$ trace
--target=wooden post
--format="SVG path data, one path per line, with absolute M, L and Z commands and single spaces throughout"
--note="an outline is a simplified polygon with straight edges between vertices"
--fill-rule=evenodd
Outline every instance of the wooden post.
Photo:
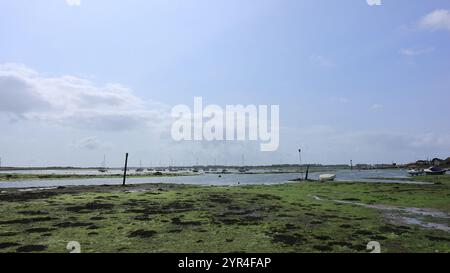
M 126 182 L 127 166 L 128 157 L 128 153 L 126 153 L 125 164 L 123 179 L 123 186 L 125 186 Z
M 301 149 L 298 150 L 299 154 L 299 172 L 301 175 L 301 180 L 303 180 L 303 173 L 301 171 L 302 160 L 301 159 Z
M 309 169 L 309 165 L 307 165 L 306 174 L 305 180 L 308 180 Z

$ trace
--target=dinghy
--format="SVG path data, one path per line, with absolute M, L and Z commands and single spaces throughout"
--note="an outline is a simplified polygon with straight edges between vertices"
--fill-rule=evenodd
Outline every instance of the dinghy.
M 336 174 L 323 174 L 319 176 L 319 181 L 325 182 L 328 181 L 334 181 L 336 177 Z

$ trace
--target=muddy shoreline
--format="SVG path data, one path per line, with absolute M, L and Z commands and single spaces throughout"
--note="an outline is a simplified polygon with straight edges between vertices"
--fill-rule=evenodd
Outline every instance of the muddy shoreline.
M 429 214 L 437 212 L 449 215 L 450 180 L 447 175 L 435 183 L 424 185 L 404 184 L 334 183 L 294 183 L 275 185 L 224 186 L 201 186 L 174 184 L 136 184 L 123 187 L 115 185 L 91 186 L 77 186 L 25 189 L 0 189 L 0 252 L 67 252 L 66 245 L 70 240 L 80 242 L 83 252 L 277 252 L 367 252 L 366 246 L 369 241 L 379 241 L 383 252 L 450 252 L 450 232 L 435 228 L 448 224 L 448 218 L 438 218 L 443 214 Z M 339 200 L 343 202 L 330 202 L 322 200 Z M 388 217 L 394 213 L 396 217 Z

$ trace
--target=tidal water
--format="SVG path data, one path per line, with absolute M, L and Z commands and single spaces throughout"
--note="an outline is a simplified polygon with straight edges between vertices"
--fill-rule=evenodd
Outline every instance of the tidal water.
M 282 173 L 278 174 L 268 173 L 256 173 L 246 174 L 233 173 L 229 174 L 202 174 L 190 176 L 162 177 L 141 177 L 143 178 L 131 177 L 127 177 L 127 184 L 158 183 L 190 184 L 195 185 L 208 185 L 225 186 L 259 184 L 278 184 L 287 183 L 302 176 L 300 173 Z M 354 182 L 377 183 L 402 183 L 427 184 L 427 183 L 403 181 L 401 179 L 408 178 L 406 170 L 395 169 L 397 170 L 364 170 L 360 171 L 340 170 L 333 172 L 337 174 L 336 182 L 349 181 Z M 68 179 L 30 180 L 7 182 L 0 182 L 0 188 L 19 188 L 68 186 L 91 185 L 109 185 L 122 184 L 122 178 L 108 178 L 94 177 L 96 178 L 74 179 Z M 309 173 L 309 179 L 318 179 L 323 172 Z M 46 169 L 45 174 L 53 173 L 58 174 L 64 173 L 64 171 L 59 170 L 52 172 Z M 73 174 L 75 170 L 68 170 L 65 174 Z M 76 173 L 77 174 L 86 174 L 86 169 Z M 98 174 L 96 170 L 92 170 L 92 174 Z M 33 173 L 44 173 L 41 171 L 33 171 Z M 389 178 L 395 180 L 387 180 L 382 178 Z M 26 173 L 24 171 L 13 173 Z M 120 174 L 120 169 L 116 171 Z M 32 171 L 26 171 L 27 174 Z

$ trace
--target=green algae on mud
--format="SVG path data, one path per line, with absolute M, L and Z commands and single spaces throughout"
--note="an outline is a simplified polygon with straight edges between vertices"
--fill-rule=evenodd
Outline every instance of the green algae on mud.
M 397 222 L 387 216 L 385 211 L 349 204 L 338 203 L 326 200 L 334 200 L 410 208 L 432 209 L 448 215 L 450 211 L 450 176 L 442 176 L 437 184 L 423 185 L 371 183 L 292 183 L 272 186 L 258 185 L 235 187 L 191 186 L 187 185 L 159 184 L 131 185 L 126 187 L 116 186 L 84 186 L 22 192 L 12 189 L 4 189 L 0 195 L 0 252 L 67 252 L 66 245 L 69 241 L 78 241 L 81 245 L 82 252 L 293 252 L 366 252 L 366 244 L 371 241 L 379 241 L 383 252 L 450 252 L 450 232 Z M 442 218 L 440 223 L 449 225 L 448 218 Z
M 123 174 L 29 174 L 7 173 L 2 173 L 0 176 L 0 182 L 24 181 L 33 180 L 47 180 L 70 179 L 80 179 L 103 178 L 119 178 L 123 176 Z M 188 173 L 159 173 L 154 172 L 148 173 L 127 174 L 127 177 L 132 178 L 160 177 L 188 176 L 195 175 Z

